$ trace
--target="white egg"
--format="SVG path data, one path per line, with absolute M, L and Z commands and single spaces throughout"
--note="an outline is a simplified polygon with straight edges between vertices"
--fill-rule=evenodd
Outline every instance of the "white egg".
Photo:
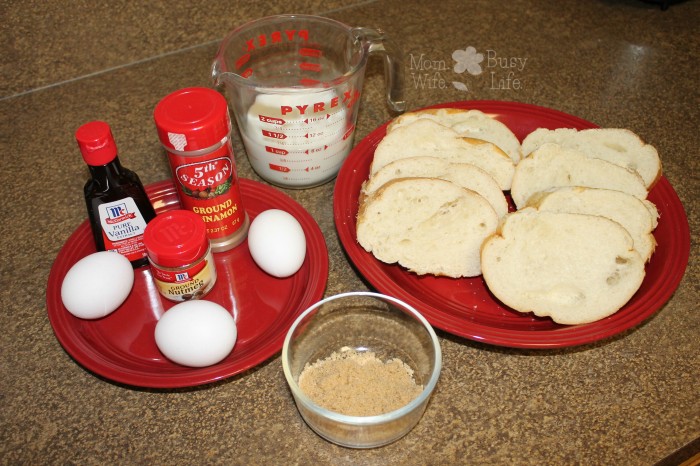
M 130 293 L 134 282 L 134 272 L 131 264 L 127 258 L 115 252 L 101 251 L 84 257 L 71 267 L 64 278 L 61 288 L 61 298 L 64 305 L 69 312 L 75 316 L 84 319 L 97 319 L 105 316 L 116 310 L 126 299 Z
M 270 209 L 259 214 L 251 223 L 248 235 L 248 241 L 249 249 L 253 259 L 259 267 L 269 274 L 279 278 L 291 276 L 299 270 L 303 263 L 306 255 L 306 240 L 304 232 L 298 221 L 290 214 L 284 211 L 276 209 Z
M 224 308 L 216 303 L 204 300 L 193 300 L 180 303 L 165 312 L 156 324 L 155 333 L 155 339 L 157 346 L 166 358 L 181 365 L 192 367 L 205 367 L 218 363 L 229 355 L 235 344 L 237 337 L 237 328 L 233 316 Z

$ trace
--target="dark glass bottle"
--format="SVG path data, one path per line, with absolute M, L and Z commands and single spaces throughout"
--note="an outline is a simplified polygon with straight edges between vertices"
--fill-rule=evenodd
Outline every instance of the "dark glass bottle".
M 91 177 L 84 186 L 84 195 L 95 244 L 98 251 L 113 250 L 127 257 L 135 269 L 148 263 L 143 237 L 147 223 L 156 216 L 154 209 L 137 174 L 122 166 L 118 158 L 116 145 L 109 125 L 100 121 L 93 121 L 81 126 L 76 132 L 76 138 L 83 157 L 89 168 Z

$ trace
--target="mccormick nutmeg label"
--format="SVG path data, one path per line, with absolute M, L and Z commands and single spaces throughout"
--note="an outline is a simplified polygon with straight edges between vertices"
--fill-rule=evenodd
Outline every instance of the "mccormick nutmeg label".
M 172 301 L 179 302 L 202 298 L 211 290 L 215 283 L 217 278 L 216 270 L 210 250 L 204 259 L 189 267 L 185 267 L 175 270 L 160 267 L 151 262 L 151 269 L 155 283 L 160 293 L 166 298 Z
M 245 213 L 242 207 L 240 190 L 237 180 L 234 163 L 231 156 L 232 152 L 229 142 L 215 151 L 205 156 L 181 156 L 170 152 L 169 158 L 179 194 L 180 201 L 184 208 L 188 209 L 200 215 L 206 225 L 208 237 L 213 240 L 231 236 L 237 232 L 244 225 Z

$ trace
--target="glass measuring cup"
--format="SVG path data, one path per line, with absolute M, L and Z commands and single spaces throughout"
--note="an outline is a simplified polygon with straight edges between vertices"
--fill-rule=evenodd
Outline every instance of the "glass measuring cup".
M 402 112 L 405 108 L 403 97 L 403 71 L 401 54 L 379 29 L 353 28 L 328 18 L 304 15 L 279 15 L 252 21 L 232 31 L 222 42 L 212 67 L 212 76 L 216 86 L 223 86 L 230 103 L 252 167 L 266 181 L 279 186 L 293 188 L 307 188 L 322 184 L 334 178 L 351 149 L 367 60 L 370 54 L 381 54 L 384 59 L 387 103 L 394 112 Z

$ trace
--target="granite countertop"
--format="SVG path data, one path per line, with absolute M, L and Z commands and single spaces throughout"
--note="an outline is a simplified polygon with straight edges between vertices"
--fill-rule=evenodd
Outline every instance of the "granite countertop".
M 698 453 L 700 432 L 700 386 L 697 382 L 700 347 L 698 228 L 700 94 L 697 70 L 700 41 L 693 25 L 700 22 L 700 2 L 674 2 L 664 11 L 658 3 L 629 0 L 539 2 L 522 0 L 420 2 L 416 1 L 312 0 L 245 2 L 176 1 L 142 7 L 141 2 L 12 2 L 3 7 L 3 58 L 0 101 L 2 285 L 0 323 L 0 463 L 7 464 L 607 464 L 654 464 L 681 450 L 664 464 L 673 464 Z M 318 437 L 299 416 L 283 376 L 279 353 L 252 369 L 225 380 L 194 388 L 162 390 L 124 386 L 83 369 L 60 345 L 47 318 L 46 287 L 52 264 L 63 244 L 86 217 L 81 190 L 88 175 L 72 135 L 81 123 L 100 118 L 112 125 L 123 164 L 137 172 L 146 185 L 171 177 L 152 122 L 153 106 L 168 93 L 190 85 L 210 86 L 209 69 L 220 39 L 235 26 L 270 13 L 321 14 L 354 25 L 382 27 L 404 50 L 408 108 L 472 99 L 524 102 L 562 111 L 606 127 L 628 127 L 659 149 L 667 177 L 685 209 L 692 237 L 689 264 L 677 291 L 657 313 L 636 327 L 592 344 L 553 350 L 529 350 L 493 346 L 438 331 L 445 359 L 441 378 L 424 417 L 406 437 L 386 447 L 364 451 L 341 448 Z M 281 190 L 304 206 L 319 224 L 328 246 L 329 274 L 325 295 L 370 288 L 346 256 L 334 228 L 332 200 L 334 181 L 310 190 Z M 354 144 L 393 116 L 385 105 L 381 60 L 373 58 L 368 66 Z M 484 55 L 481 74 L 456 73 L 452 53 L 470 46 Z M 252 170 L 236 132 L 234 144 L 240 177 L 261 181 Z

